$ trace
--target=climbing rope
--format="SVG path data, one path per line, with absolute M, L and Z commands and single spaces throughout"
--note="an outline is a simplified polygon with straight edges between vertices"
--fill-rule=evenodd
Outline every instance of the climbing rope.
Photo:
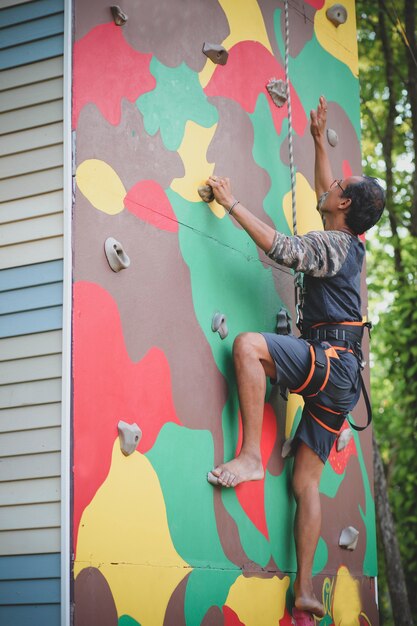
M 288 117 L 288 141 L 291 189 L 292 209 L 293 234 L 297 236 L 296 188 L 296 181 L 294 160 L 293 147 L 293 138 L 292 115 L 291 96 L 289 74 L 289 13 L 288 0 L 284 0 L 285 18 L 285 74 L 287 101 Z M 294 278 L 295 299 L 296 319 L 296 324 L 299 330 L 302 331 L 302 315 L 303 293 L 303 274 L 300 272 L 296 272 Z
M 289 15 L 288 0 L 285 0 L 284 4 L 285 8 L 285 74 L 287 98 L 288 118 L 288 136 L 289 158 L 291 185 L 292 209 L 293 234 L 297 235 L 296 195 L 296 183 L 293 148 L 293 138 L 291 97 L 289 75 Z

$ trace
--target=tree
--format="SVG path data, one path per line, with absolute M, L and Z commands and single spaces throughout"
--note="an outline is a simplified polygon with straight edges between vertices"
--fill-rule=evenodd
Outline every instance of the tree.
M 371 373 L 375 432 L 379 445 L 383 467 L 379 463 L 376 449 L 375 477 L 386 478 L 387 489 L 397 532 L 412 615 L 417 615 L 417 521 L 415 498 L 417 491 L 417 457 L 415 453 L 417 440 L 417 291 L 416 286 L 417 230 L 417 175 L 415 165 L 417 150 L 417 78 L 416 5 L 414 0 L 379 0 L 375 2 L 358 0 L 357 5 L 364 168 L 366 174 L 379 177 L 386 181 L 386 213 L 369 240 L 368 286 L 371 315 L 377 323 L 372 344 L 373 367 Z M 382 619 L 387 619 L 386 586 L 388 582 L 395 625 L 412 623 L 411 616 L 406 615 L 403 601 L 398 601 L 397 566 L 387 559 L 381 570 L 386 572 L 386 580 L 380 578 L 380 597 L 382 601 Z M 376 501 L 378 513 L 383 514 L 384 507 L 378 510 L 384 490 L 376 482 Z M 383 520 L 379 531 L 384 542 L 387 526 Z

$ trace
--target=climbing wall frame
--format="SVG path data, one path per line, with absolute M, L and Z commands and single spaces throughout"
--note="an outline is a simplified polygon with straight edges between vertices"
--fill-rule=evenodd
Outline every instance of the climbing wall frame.
M 295 507 L 290 487 L 293 460 L 281 458 L 282 445 L 298 425 L 302 404 L 296 395 L 287 404 L 268 386 L 262 440 L 265 479 L 222 492 L 207 483 L 205 474 L 217 463 L 230 458 L 241 443 L 241 428 L 231 351 L 236 334 L 246 331 L 275 331 L 277 311 L 284 305 L 294 317 L 292 272 L 272 264 L 218 204 L 202 202 L 196 189 L 213 173 L 231 177 L 235 195 L 260 218 L 286 234 L 292 234 L 287 105 L 276 107 L 265 88 L 270 78 L 284 79 L 284 2 L 268 0 L 124 0 L 121 9 L 128 21 L 116 26 L 109 6 L 102 0 L 76 1 L 73 70 L 73 128 L 75 133 L 76 184 L 73 229 L 74 252 L 73 365 L 73 494 L 74 610 L 76 626 L 97 624 L 108 626 L 289 625 L 296 563 L 292 531 Z M 353 0 L 345 0 L 346 19 L 341 25 L 329 19 L 330 1 L 289 1 L 289 61 L 299 234 L 322 227 L 315 208 L 313 143 L 309 131 L 309 113 L 322 93 L 328 98 L 329 152 L 335 176 L 344 177 L 361 169 L 355 9 Z M 376 552 L 371 460 L 371 431 L 355 435 L 341 452 L 333 448 L 320 485 L 324 523 L 314 562 L 314 588 L 327 609 L 320 625 L 378 624 L 375 588 Z M 225 65 L 215 63 L 202 52 L 204 42 L 223 46 L 229 54 Z M 118 422 L 138 425 L 133 445 L 121 451 Z M 355 551 L 339 548 L 341 530 L 351 525 L 360 532 Z M 211 329 L 215 313 L 226 319 L 228 334 L 223 338 Z M 365 412 L 361 401 L 352 418 L 363 423 Z M 366 314 L 365 280 L 362 297 Z

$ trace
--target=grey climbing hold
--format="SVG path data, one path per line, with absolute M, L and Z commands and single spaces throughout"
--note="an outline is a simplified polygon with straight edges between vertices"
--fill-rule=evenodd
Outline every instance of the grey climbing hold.
M 359 535 L 359 531 L 352 526 L 348 526 L 342 530 L 339 540 L 339 546 L 348 550 L 354 551 L 357 546 Z
M 222 313 L 216 312 L 212 319 L 212 323 L 211 327 L 213 332 L 218 332 L 218 333 L 222 340 L 226 338 L 228 334 L 228 329 L 226 321 L 226 316 Z
M 353 431 L 349 428 L 347 428 L 341 432 L 337 439 L 337 443 L 336 446 L 337 452 L 339 452 L 345 448 L 347 446 L 353 435 Z
M 198 187 L 198 193 L 203 201 L 207 203 L 211 202 L 214 200 L 214 196 L 213 189 L 210 185 L 206 185 Z
M 223 46 L 206 42 L 204 41 L 202 51 L 213 63 L 223 65 L 227 63 L 228 56 L 228 52 Z
M 292 334 L 291 321 L 291 317 L 288 311 L 282 306 L 277 315 L 277 319 L 276 332 L 277 334 L 286 335 Z
M 133 453 L 139 443 L 142 436 L 142 431 L 136 423 L 130 424 L 125 422 L 121 420 L 118 424 L 118 429 L 120 444 L 121 449 L 124 455 L 127 456 Z
M 339 4 L 335 4 L 328 8 L 326 12 L 326 16 L 329 20 L 329 21 L 333 23 L 336 28 L 347 21 L 347 10 L 343 5 Z
M 107 260 L 111 268 L 114 272 L 118 272 L 129 267 L 130 263 L 130 259 L 123 249 L 122 245 L 117 240 L 112 237 L 108 237 L 105 242 L 105 252 Z
M 266 87 L 273 101 L 276 106 L 281 107 L 286 103 L 287 99 L 287 87 L 285 81 L 281 80 L 282 79 L 271 78 Z
M 116 25 L 120 26 L 124 25 L 127 21 L 128 20 L 128 16 L 124 13 L 118 5 L 112 5 L 110 8 L 112 13 L 113 19 Z
M 337 145 L 338 141 L 338 136 L 335 130 L 328 128 L 327 131 L 327 137 L 329 144 L 333 147 L 335 147 Z
M 292 456 L 292 445 L 293 439 L 289 438 L 284 441 L 282 448 L 281 453 L 282 458 L 286 458 L 290 456 Z

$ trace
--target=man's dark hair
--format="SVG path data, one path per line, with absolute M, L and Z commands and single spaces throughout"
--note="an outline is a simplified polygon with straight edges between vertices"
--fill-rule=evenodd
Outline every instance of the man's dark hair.
M 378 222 L 382 214 L 385 204 L 385 192 L 376 178 L 366 176 L 362 176 L 362 182 L 349 184 L 341 196 L 351 199 L 351 204 L 345 220 L 347 226 L 356 234 L 361 234 L 369 229 Z

